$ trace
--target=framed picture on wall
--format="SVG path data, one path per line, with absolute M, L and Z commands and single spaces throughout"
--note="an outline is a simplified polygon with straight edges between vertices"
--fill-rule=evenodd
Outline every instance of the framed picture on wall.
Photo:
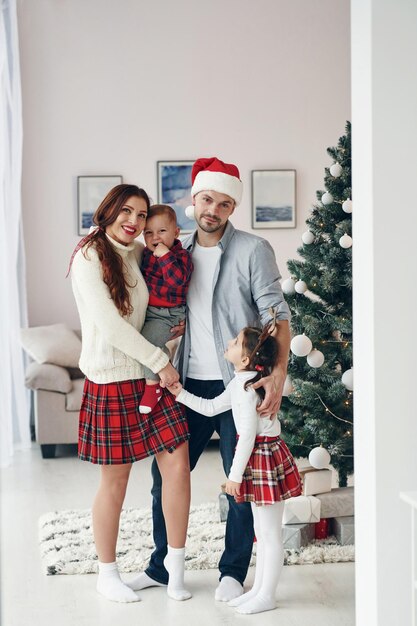
M 252 170 L 252 228 L 257 229 L 290 228 L 295 228 L 296 192 L 296 175 L 295 170 Z
M 182 234 L 188 233 L 195 229 L 195 224 L 194 220 L 188 218 L 185 214 L 185 208 L 192 203 L 191 192 L 191 171 L 194 160 L 188 161 L 157 161 L 157 191 L 158 203 L 170 205 L 175 211 L 177 218 L 177 222 Z
M 77 183 L 78 217 L 78 234 L 81 236 L 88 234 L 90 228 L 93 224 L 92 219 L 96 210 L 108 192 L 115 186 L 122 183 L 123 180 L 121 175 L 100 175 L 96 176 L 77 176 Z

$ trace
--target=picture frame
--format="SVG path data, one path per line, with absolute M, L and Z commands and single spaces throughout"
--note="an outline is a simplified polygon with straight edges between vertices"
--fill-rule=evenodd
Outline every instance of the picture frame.
M 77 176 L 77 183 L 78 228 L 78 235 L 81 236 L 88 234 L 90 228 L 93 224 L 92 219 L 96 210 L 108 192 L 114 187 L 122 183 L 123 179 L 121 175 L 103 175 L 89 176 Z
M 292 169 L 277 169 L 273 170 L 252 170 L 252 229 L 296 228 L 296 170 Z
M 166 204 L 172 207 L 176 213 L 178 226 L 182 234 L 191 233 L 195 228 L 195 221 L 187 217 L 185 213 L 186 207 L 192 204 L 191 189 L 191 172 L 194 160 L 163 161 L 157 161 L 157 193 L 158 203 L 162 204 Z

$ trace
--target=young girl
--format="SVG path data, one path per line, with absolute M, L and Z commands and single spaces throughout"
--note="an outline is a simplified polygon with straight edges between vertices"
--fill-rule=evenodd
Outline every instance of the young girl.
M 233 463 L 226 484 L 226 492 L 238 502 L 250 501 L 254 518 L 254 527 L 257 540 L 257 558 L 254 584 L 250 591 L 229 602 L 239 613 L 248 614 L 258 613 L 276 608 L 275 593 L 283 564 L 282 519 L 285 499 L 301 494 L 300 477 L 292 456 L 285 443 L 280 437 L 280 424 L 275 415 L 261 418 L 256 408 L 263 398 L 263 389 L 252 390 L 251 384 L 270 374 L 277 360 L 277 342 L 271 335 L 275 327 L 275 322 L 263 329 L 246 327 L 229 343 L 224 357 L 235 366 L 235 376 L 222 394 L 211 400 L 197 397 L 183 389 L 178 382 L 169 388 L 179 402 L 204 415 L 213 416 L 232 409 L 238 437 Z

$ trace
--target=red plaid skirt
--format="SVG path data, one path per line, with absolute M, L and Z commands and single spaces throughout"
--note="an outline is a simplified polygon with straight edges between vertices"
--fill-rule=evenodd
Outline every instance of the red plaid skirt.
M 139 413 L 139 406 L 145 385 L 145 379 L 132 380 L 103 384 L 98 384 L 86 379 L 80 412 L 79 427 L 78 455 L 80 459 L 99 464 L 117 464 L 130 463 L 165 450 L 172 452 L 182 443 L 189 439 L 188 427 L 183 406 L 176 402 L 174 396 L 164 389 L 162 397 L 152 412 L 146 415 Z
M 244 473 L 239 496 L 235 497 L 236 502 L 252 502 L 259 506 L 270 504 L 302 494 L 301 480 L 294 460 L 285 442 L 279 437 L 256 436 L 254 448 Z

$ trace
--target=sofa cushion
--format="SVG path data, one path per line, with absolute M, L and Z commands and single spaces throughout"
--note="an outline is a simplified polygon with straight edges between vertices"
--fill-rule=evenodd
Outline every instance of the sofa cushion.
M 71 391 L 67 394 L 66 399 L 66 411 L 79 411 L 81 407 L 81 403 L 82 399 L 84 384 L 84 379 L 77 379 L 72 381 L 73 387 Z
M 33 362 L 26 368 L 25 382 L 26 386 L 31 389 L 40 389 L 64 393 L 68 393 L 72 389 L 73 385 L 68 371 L 63 367 L 47 363 L 41 364 Z
M 21 329 L 21 343 L 26 352 L 38 363 L 49 363 L 66 367 L 77 367 L 81 351 L 81 341 L 74 331 L 68 328 L 65 324 L 60 323 L 55 325 L 33 327 Z

